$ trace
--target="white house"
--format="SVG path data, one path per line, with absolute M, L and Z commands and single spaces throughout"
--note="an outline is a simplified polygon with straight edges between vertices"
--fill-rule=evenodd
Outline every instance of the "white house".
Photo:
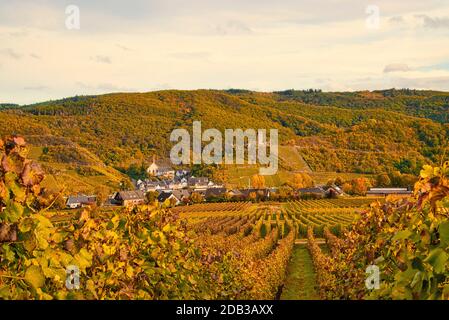
M 187 179 L 183 178 L 181 179 L 175 179 L 169 182 L 168 187 L 168 188 L 173 190 L 186 188 L 188 186 L 187 181 Z
M 69 196 L 66 203 L 66 207 L 72 209 L 80 208 L 83 207 L 95 204 L 96 202 L 96 196 L 94 195 L 90 196 L 84 195 L 79 195 L 77 196 Z
M 175 171 L 170 167 L 161 165 L 156 163 L 156 160 L 154 155 L 153 157 L 153 161 L 151 165 L 147 168 L 147 173 L 152 176 L 161 177 L 173 178 L 175 175 Z

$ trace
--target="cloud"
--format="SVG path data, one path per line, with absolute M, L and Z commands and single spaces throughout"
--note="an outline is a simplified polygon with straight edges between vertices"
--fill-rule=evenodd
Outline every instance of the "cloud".
M 6 49 L 0 50 L 0 54 L 2 54 L 16 60 L 18 60 L 22 58 L 22 55 L 14 50 L 15 49 L 7 48 Z
M 217 25 L 215 27 L 216 34 L 217 33 L 221 35 L 243 34 L 248 34 L 253 33 L 253 32 L 250 27 L 241 21 L 235 20 L 230 20 L 225 23 Z
M 94 61 L 98 63 L 111 64 L 112 62 L 110 57 L 101 55 L 98 55 L 94 57 L 91 57 L 91 60 Z
M 206 59 L 211 56 L 209 52 L 175 52 L 177 53 L 173 53 L 169 54 L 169 56 L 177 59 Z
M 431 17 L 427 15 L 421 14 L 423 15 L 416 15 L 417 18 L 421 18 L 423 21 L 423 26 L 427 28 L 437 29 L 438 28 L 449 28 L 449 17 Z
M 442 62 L 434 64 L 423 66 L 419 68 L 418 69 L 418 70 L 423 71 L 431 71 L 438 70 L 449 71 L 449 61 L 442 61 Z
M 411 78 L 399 78 L 395 79 L 396 87 L 409 88 L 421 89 L 438 90 L 446 90 L 449 86 L 449 76 L 441 76 L 437 77 L 433 77 Z
M 76 82 L 76 85 L 81 88 L 91 90 L 97 90 L 105 92 L 109 92 L 113 91 L 117 92 L 118 91 L 137 91 L 136 89 L 130 88 L 120 86 L 110 83 L 88 84 L 83 82 Z
M 401 16 L 394 16 L 390 18 L 389 17 L 388 22 L 390 22 L 392 24 L 400 24 L 404 22 L 404 18 Z
M 41 59 L 41 56 L 37 55 L 38 54 L 31 53 L 30 56 L 31 57 L 35 59 Z
M 131 51 L 133 50 L 125 46 L 120 44 L 116 44 L 116 47 L 122 49 L 124 51 Z
M 394 63 L 386 65 L 383 71 L 384 73 L 397 72 L 405 72 L 410 71 L 410 69 L 408 65 L 404 63 Z
M 29 86 L 22 88 L 25 90 L 31 90 L 40 91 L 44 90 L 49 89 L 49 87 L 40 85 L 36 86 Z
M 20 30 L 22 31 L 14 31 L 9 33 L 9 36 L 14 37 L 24 37 L 28 35 L 28 32 L 24 30 Z
M 119 0 L 110 0 L 107 7 L 100 1 L 76 0 L 81 10 L 81 29 L 76 31 L 65 29 L 65 5 L 69 1 L 33 0 L 0 1 L 0 96 L 10 97 L 19 103 L 28 103 L 82 94 L 98 94 L 110 91 L 125 91 L 135 88 L 140 91 L 169 88 L 185 89 L 208 88 L 220 89 L 228 87 L 257 88 L 261 91 L 282 90 L 286 88 L 326 88 L 330 90 L 357 89 L 373 89 L 407 85 L 405 77 L 420 87 L 434 87 L 449 90 L 449 86 L 442 77 L 449 76 L 447 34 L 448 28 L 431 29 L 444 23 L 444 17 L 449 17 L 449 2 L 438 0 L 411 0 L 406 2 L 382 0 L 375 0 L 381 10 L 381 28 L 368 31 L 365 27 L 367 2 L 354 0 L 283 0 L 276 2 L 269 0 L 192 0 L 188 6 L 180 0 L 132 0 L 129 4 Z M 24 86 L 46 84 L 52 89 L 43 91 L 23 90 Z M 416 14 L 426 15 L 428 27 L 424 27 L 424 17 L 417 18 Z M 22 30 L 28 31 L 28 36 L 19 36 Z M 408 65 L 394 65 L 403 62 Z

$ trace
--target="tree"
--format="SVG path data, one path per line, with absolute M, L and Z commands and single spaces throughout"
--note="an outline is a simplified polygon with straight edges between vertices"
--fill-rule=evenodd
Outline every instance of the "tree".
M 157 200 L 158 194 L 156 191 L 150 191 L 145 194 L 145 199 L 147 204 L 152 204 Z
M 342 189 L 345 193 L 350 194 L 352 194 L 352 190 L 353 190 L 352 184 L 348 182 L 346 182 L 342 185 Z
M 250 192 L 248 196 L 249 200 L 253 202 L 257 200 L 257 196 L 256 192 Z
M 352 181 L 352 192 L 357 195 L 366 195 L 366 193 L 368 189 L 368 184 L 369 184 L 366 178 L 357 178 L 353 180 Z
M 174 198 L 170 198 L 166 200 L 169 200 L 169 203 L 170 207 L 172 207 L 176 206 L 177 202 L 178 201 Z
M 123 180 L 121 181 L 120 182 L 120 190 L 123 191 L 129 190 L 133 188 L 133 187 L 130 181 L 128 180 Z
M 96 202 L 97 206 L 101 206 L 105 203 L 108 198 L 108 192 L 107 188 L 103 187 L 100 187 L 97 192 L 96 195 Z
M 279 193 L 277 192 L 272 192 L 270 195 L 270 200 L 272 201 L 276 201 L 280 200 Z
M 304 188 L 311 187 L 314 185 L 313 180 L 307 173 L 296 173 L 293 177 L 293 179 L 291 183 L 293 187 L 297 189 L 300 188 Z
M 257 175 L 253 175 L 251 179 L 251 184 L 253 188 L 260 189 L 265 188 L 265 180 L 264 176 L 256 174 Z
M 217 183 L 225 183 L 228 179 L 228 175 L 226 169 L 224 165 L 219 165 L 215 168 L 213 168 L 213 172 L 212 177 L 213 181 Z
M 293 191 L 291 187 L 287 185 L 283 186 L 282 185 L 279 189 L 278 194 L 279 199 L 282 200 L 288 199 L 292 197 Z
M 335 184 L 336 185 L 341 187 L 343 185 L 344 181 L 341 177 L 338 176 L 335 180 L 334 182 Z
M 391 181 L 388 175 L 384 173 L 383 174 L 379 174 L 376 178 L 376 186 L 381 187 L 387 187 L 391 185 Z
M 193 192 L 190 197 L 190 200 L 194 203 L 202 203 L 204 201 L 204 197 L 199 193 L 197 192 Z
M 232 196 L 230 192 L 228 191 L 226 191 L 223 197 L 225 201 L 230 201 L 232 198 Z

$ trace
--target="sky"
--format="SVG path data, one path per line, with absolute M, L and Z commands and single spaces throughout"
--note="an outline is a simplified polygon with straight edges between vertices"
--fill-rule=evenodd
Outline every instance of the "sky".
M 317 88 L 326 91 L 348 91 L 399 88 L 431 89 L 449 91 L 449 0 L 269 0 L 111 0 L 105 1 L 83 0 L 0 0 L 0 103 L 26 104 L 72 96 L 120 92 L 142 92 L 170 89 L 221 89 L 238 88 L 262 91 Z

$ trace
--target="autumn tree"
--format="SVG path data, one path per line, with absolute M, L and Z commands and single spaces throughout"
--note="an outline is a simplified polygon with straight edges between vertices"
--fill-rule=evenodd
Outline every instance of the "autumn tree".
M 107 188 L 103 187 L 102 187 L 100 188 L 99 188 L 96 194 L 96 202 L 97 206 L 101 206 L 107 201 L 108 197 L 108 192 Z
M 212 176 L 213 181 L 217 183 L 225 183 L 227 180 L 228 182 L 229 177 L 227 173 L 226 169 L 224 165 L 220 166 L 220 165 L 213 169 Z
M 388 174 L 383 173 L 385 174 L 379 174 L 376 178 L 376 186 L 381 187 L 387 187 L 391 185 L 391 180 L 388 175 Z
M 260 189 L 265 188 L 265 180 L 264 176 L 256 174 L 257 175 L 253 175 L 251 179 L 251 184 L 253 188 Z
M 285 186 L 281 186 L 278 190 L 278 194 L 279 200 L 283 200 L 291 198 L 293 195 L 293 191 L 291 187 L 287 185 L 283 185 Z
M 232 194 L 228 191 L 227 190 L 224 194 L 224 196 L 223 196 L 225 201 L 230 201 L 232 198 Z
M 369 183 L 366 178 L 360 177 L 362 178 L 357 178 L 353 180 L 352 181 L 352 190 L 353 194 L 360 195 L 366 195 L 366 191 L 367 193 Z
M 202 203 L 204 201 L 204 197 L 199 193 L 197 192 L 193 192 L 190 196 L 190 200 L 194 203 Z
M 344 184 L 343 182 L 342 188 L 343 192 L 347 193 L 348 194 L 352 194 L 352 192 L 353 188 L 351 183 L 347 182 L 345 182 Z
M 333 179 L 328 179 L 326 183 L 326 186 L 329 187 L 333 186 L 335 184 L 335 180 Z
M 147 204 L 152 204 L 157 200 L 158 194 L 156 191 L 150 191 L 145 194 L 145 200 Z
M 248 200 L 253 201 L 253 202 L 257 200 L 257 196 L 256 192 L 250 192 L 248 196 Z
M 314 184 L 313 179 L 306 173 L 296 173 L 293 177 L 292 181 L 291 183 L 293 187 L 297 189 L 300 188 L 305 188 L 312 187 Z
M 344 182 L 344 181 L 339 175 L 335 180 L 335 182 L 334 180 L 335 185 L 340 186 L 342 186 Z

